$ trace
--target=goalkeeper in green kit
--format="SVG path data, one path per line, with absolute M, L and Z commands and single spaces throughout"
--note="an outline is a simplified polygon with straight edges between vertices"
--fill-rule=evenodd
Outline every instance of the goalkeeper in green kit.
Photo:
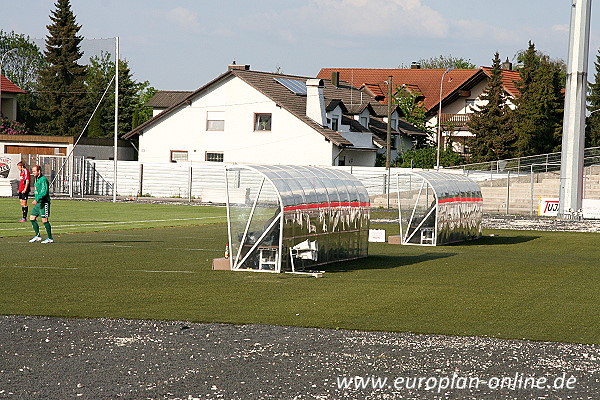
M 30 217 L 31 223 L 35 233 L 35 236 L 28 242 L 32 243 L 40 241 L 43 243 L 53 243 L 53 241 L 49 219 L 50 211 L 50 205 L 49 184 L 47 178 L 42 173 L 40 165 L 35 165 L 32 169 L 32 173 L 36 179 L 34 187 L 35 188 L 34 193 L 35 198 L 32 203 L 34 206 L 31 212 Z M 48 236 L 43 242 L 40 234 L 39 225 L 37 221 L 38 216 L 41 218 Z

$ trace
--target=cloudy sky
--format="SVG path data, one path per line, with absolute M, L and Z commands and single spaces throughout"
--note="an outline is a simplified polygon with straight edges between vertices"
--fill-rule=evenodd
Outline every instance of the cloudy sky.
M 194 90 L 221 74 L 234 59 L 239 64 L 250 64 L 253 70 L 313 76 L 323 67 L 395 68 L 419 59 L 443 55 L 467 58 L 476 65 L 489 65 L 496 50 L 503 59 L 513 59 L 516 52 L 527 47 L 528 40 L 532 40 L 538 49 L 555 58 L 567 58 L 568 34 L 572 0 L 505 0 L 501 1 L 457 0 L 258 0 L 250 1 L 212 0 L 71 0 L 72 8 L 85 38 L 111 38 L 119 35 L 121 57 L 127 59 L 136 79 L 140 81 L 148 80 L 152 86 L 164 90 Z M 55 0 L 1 0 L 0 29 L 25 34 L 33 38 L 45 38 Z M 600 5 L 596 1 L 592 11 L 591 59 L 595 59 L 600 45 L 600 19 Z M 112 50 L 114 46 L 109 40 L 88 43 L 91 48 Z

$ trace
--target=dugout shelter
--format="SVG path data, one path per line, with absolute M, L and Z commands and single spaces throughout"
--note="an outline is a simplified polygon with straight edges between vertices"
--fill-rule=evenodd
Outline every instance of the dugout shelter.
M 465 175 L 435 171 L 415 171 L 406 173 L 400 173 L 391 176 L 391 186 L 395 186 L 398 205 L 401 244 L 409 245 L 440 245 L 479 238 L 481 234 L 482 206 L 483 199 L 479 185 Z
M 237 165 L 226 167 L 227 215 L 231 270 L 247 270 L 269 272 L 307 272 L 314 266 L 333 262 L 366 257 L 368 253 L 369 210 L 370 204 L 367 192 L 361 182 L 351 175 L 339 170 L 306 166 L 276 165 Z

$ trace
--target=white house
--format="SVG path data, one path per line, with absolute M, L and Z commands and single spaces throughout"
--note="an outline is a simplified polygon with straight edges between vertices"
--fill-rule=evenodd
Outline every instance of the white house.
M 186 161 L 313 165 L 341 165 L 374 166 L 377 153 L 385 141 L 385 136 L 381 137 L 381 124 L 386 125 L 370 104 L 378 103 L 373 97 L 343 82 L 255 71 L 251 71 L 247 65 L 230 65 L 228 71 L 194 92 L 160 92 L 149 103 L 155 110 L 154 117 L 125 135 L 125 139 L 139 138 L 139 162 L 181 162 Z M 410 142 L 411 135 L 423 135 L 415 129 L 399 129 L 393 126 L 392 135 L 404 137 L 402 143 Z M 400 121 L 400 109 L 393 109 L 392 121 Z

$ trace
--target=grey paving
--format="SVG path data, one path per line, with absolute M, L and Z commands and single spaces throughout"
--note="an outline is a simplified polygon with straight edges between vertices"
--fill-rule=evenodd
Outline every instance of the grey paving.
M 0 316 L 0 399 L 334 399 L 600 399 L 600 346 L 470 337 L 351 331 L 257 325 L 242 326 L 180 322 L 115 320 L 106 319 L 84 320 L 22 316 Z M 382 388 L 373 389 L 371 377 L 388 380 Z M 344 378 L 349 379 L 345 388 L 338 385 Z

